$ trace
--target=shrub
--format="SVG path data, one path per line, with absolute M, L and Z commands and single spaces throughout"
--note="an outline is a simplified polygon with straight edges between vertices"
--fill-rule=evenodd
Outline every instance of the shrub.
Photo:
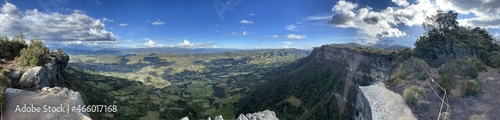
M 16 58 L 16 62 L 24 66 L 39 66 L 44 64 L 47 63 L 50 57 L 49 54 L 49 49 L 45 47 L 41 41 L 37 40 L 32 40 L 32 41 L 29 47 L 25 48 L 20 51 L 20 55 Z
M 455 83 L 456 82 L 453 74 L 450 74 L 449 73 L 441 75 L 439 80 L 438 83 L 444 90 L 449 91 L 452 89 Z
M 4 59 L 11 60 L 13 59 L 20 53 L 21 49 L 26 48 L 27 46 L 24 41 L 24 37 L 21 32 L 21 34 L 20 36 L 16 36 L 14 39 L 10 40 L 9 39 L 9 38 L 5 36 L 1 36 L 0 39 L 0 59 Z
M 492 52 L 490 56 L 488 61 L 488 65 L 492 67 L 499 68 L 500 66 L 500 52 L 498 51 L 494 51 L 496 52 Z
M 471 96 L 479 94 L 481 91 L 481 86 L 477 81 L 473 80 L 467 80 L 462 83 L 462 87 L 461 88 L 462 94 L 464 97 L 469 96 Z
M 405 90 L 403 92 L 403 97 L 407 103 L 408 104 L 414 106 L 419 106 L 424 98 L 425 94 L 424 89 L 420 87 L 413 86 L 411 87 L 405 88 Z
M 443 65 L 439 67 L 439 74 L 453 74 L 463 76 L 461 77 L 476 78 L 477 76 L 479 71 L 480 72 L 486 70 L 486 67 L 482 62 L 475 58 L 467 58 L 463 59 L 458 59 L 448 63 L 444 64 Z

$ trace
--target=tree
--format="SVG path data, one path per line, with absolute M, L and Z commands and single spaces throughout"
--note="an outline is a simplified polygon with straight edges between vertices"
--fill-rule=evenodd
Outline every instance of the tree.
M 25 48 L 24 48 L 20 51 L 20 55 L 17 57 L 16 58 L 16 62 L 24 66 L 37 66 L 42 65 L 48 62 L 49 58 L 50 58 L 49 53 L 49 49 L 45 47 L 41 41 L 37 40 L 31 40 L 31 43 L 29 47 Z
M 435 29 L 441 32 L 454 28 L 456 28 L 458 27 L 458 23 L 456 20 L 456 19 L 458 15 L 457 11 L 451 10 L 446 13 L 445 14 L 442 10 L 438 10 L 436 15 L 431 15 L 433 16 L 426 17 L 425 21 L 422 25 L 427 32 L 431 31 L 434 29 Z

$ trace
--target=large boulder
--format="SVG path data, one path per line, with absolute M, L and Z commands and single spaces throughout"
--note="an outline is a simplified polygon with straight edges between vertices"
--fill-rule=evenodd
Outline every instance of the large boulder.
M 48 74 L 45 68 L 41 66 L 36 66 L 38 67 L 34 67 L 26 71 L 21 77 L 15 84 L 14 86 L 17 88 L 19 88 L 29 90 L 38 90 L 44 87 L 46 87 L 50 86 L 50 81 L 49 83 L 50 76 L 48 76 Z
M 37 91 L 29 91 L 11 88 L 7 88 L 4 93 L 6 97 L 3 109 L 2 110 L 2 120 L 18 120 L 39 119 L 62 120 L 89 120 L 91 119 L 87 113 L 83 112 L 72 111 L 68 106 L 83 106 L 84 103 L 79 93 L 65 88 L 56 87 L 52 88 L 45 87 L 41 90 Z M 28 108 L 32 106 L 36 108 L 41 108 L 40 111 L 42 112 L 20 112 L 15 109 L 24 107 L 25 104 Z M 60 107 L 60 106 L 64 107 L 65 112 L 61 111 L 58 112 L 54 111 L 45 111 L 48 106 L 55 107 Z
M 58 49 L 56 50 L 51 52 L 50 55 L 50 56 L 55 58 L 55 61 L 58 66 L 60 71 L 63 71 L 67 66 L 70 58 L 69 57 L 65 52 L 60 49 Z

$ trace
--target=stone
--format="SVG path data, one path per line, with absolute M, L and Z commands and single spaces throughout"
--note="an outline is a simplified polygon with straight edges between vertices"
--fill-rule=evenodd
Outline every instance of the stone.
M 268 110 L 263 111 L 254 113 L 247 113 L 246 115 L 240 114 L 237 119 L 238 120 L 279 120 L 276 116 L 275 112 Z
M 78 106 L 83 106 L 84 103 L 79 93 L 65 88 L 58 87 L 50 88 L 46 87 L 41 90 L 35 91 L 29 91 L 18 89 L 11 88 L 7 88 L 4 93 L 5 97 L 6 97 L 3 110 L 2 111 L 2 119 L 14 120 L 37 119 L 65 120 L 71 119 L 72 120 L 90 120 L 90 115 L 84 112 L 72 111 L 67 107 Z M 39 110 L 43 112 L 22 112 L 16 111 L 16 107 L 23 106 L 24 105 L 37 108 L 42 108 Z M 57 111 L 47 112 L 48 106 L 54 107 L 58 107 L 63 108 L 64 112 L 63 111 L 55 112 Z
M 36 66 L 38 67 L 34 67 L 26 71 L 17 82 L 16 82 L 14 86 L 17 88 L 19 88 L 29 90 L 38 90 L 44 87 L 46 87 L 50 86 L 48 73 L 47 72 L 42 66 Z

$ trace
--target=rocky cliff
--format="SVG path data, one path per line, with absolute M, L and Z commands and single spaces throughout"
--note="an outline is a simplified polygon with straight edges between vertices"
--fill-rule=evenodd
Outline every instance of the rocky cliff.
M 309 56 L 300 60 L 296 63 L 290 65 L 282 71 L 274 74 L 275 77 L 270 77 L 267 82 L 255 91 L 251 93 L 241 101 L 237 103 L 239 109 L 237 113 L 244 113 L 266 109 L 274 110 L 279 118 L 288 119 L 355 119 L 368 120 L 372 119 L 371 110 L 370 105 L 358 86 L 363 85 L 369 85 L 377 81 L 382 81 L 388 79 L 391 72 L 391 64 L 394 58 L 393 52 L 374 49 L 359 45 L 324 45 L 318 48 L 315 48 Z
M 79 93 L 65 88 L 64 80 L 61 74 L 68 65 L 69 56 L 61 50 L 59 49 L 50 53 L 50 60 L 45 64 L 41 66 L 28 67 L 24 67 L 11 63 L 9 66 L 12 70 L 8 75 L 2 75 L 6 81 L 6 85 L 13 88 L 8 88 L 3 92 L 3 96 L 5 99 L 2 109 L 1 118 L 6 120 L 31 119 L 80 119 L 85 120 L 90 118 L 89 114 L 82 112 L 77 112 L 69 111 L 69 106 L 85 105 Z M 37 110 L 34 108 L 40 108 Z
M 8 85 L 16 88 L 28 90 L 39 90 L 44 87 L 57 86 L 64 86 L 64 80 L 61 75 L 62 71 L 66 68 L 69 61 L 69 56 L 61 50 L 59 49 L 50 53 L 50 61 L 42 66 L 37 66 L 29 68 L 24 68 L 19 66 L 15 67 L 13 72 L 11 73 L 9 81 L 7 81 Z M 27 69 L 24 73 L 23 69 Z

